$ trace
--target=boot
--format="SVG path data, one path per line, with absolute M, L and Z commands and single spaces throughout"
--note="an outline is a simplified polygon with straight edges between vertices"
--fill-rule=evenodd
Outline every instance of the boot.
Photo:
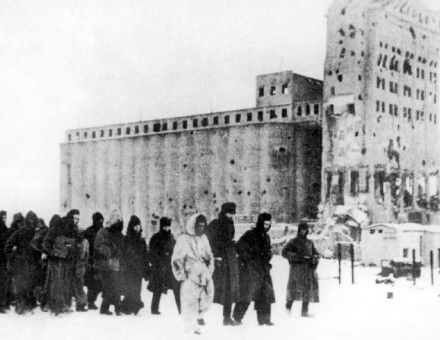
M 223 323 L 224 326 L 236 326 L 240 324 L 242 323 L 240 321 L 236 322 L 238 321 L 231 319 L 233 318 L 224 318 Z
M 79 312 L 87 312 L 87 310 L 85 306 L 86 305 L 79 305 L 76 307 L 76 311 Z
M 91 310 L 97 310 L 98 308 L 95 304 L 94 302 L 89 302 L 88 305 L 88 309 Z

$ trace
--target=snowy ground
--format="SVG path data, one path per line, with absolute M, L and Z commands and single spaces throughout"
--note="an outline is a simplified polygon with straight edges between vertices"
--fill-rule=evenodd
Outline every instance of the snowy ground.
M 320 291 L 321 303 L 311 305 L 312 318 L 301 318 L 299 314 L 300 304 L 295 305 L 291 315 L 287 315 L 284 309 L 285 291 L 288 273 L 287 261 L 276 255 L 272 261 L 273 267 L 272 271 L 277 301 L 273 306 L 272 319 L 274 327 L 258 326 L 254 309 L 249 309 L 241 327 L 223 327 L 221 306 L 214 304 L 206 318 L 207 323 L 201 336 L 184 336 L 181 320 L 176 310 L 171 292 L 161 300 L 161 316 L 154 316 L 149 313 L 151 294 L 144 289 L 143 299 L 146 306 L 137 316 L 102 316 L 96 311 L 77 313 L 56 317 L 39 311 L 23 316 L 18 316 L 11 311 L 4 315 L 0 315 L 0 339 L 134 339 L 185 339 L 189 338 L 206 339 L 270 339 L 274 337 L 286 339 L 372 339 L 377 340 L 391 338 L 421 340 L 440 339 L 440 287 L 440 276 L 435 273 L 435 285 L 431 287 L 429 270 L 425 269 L 414 287 L 412 280 L 398 279 L 394 286 L 375 283 L 375 275 L 379 272 L 378 268 L 356 267 L 356 285 L 351 284 L 349 263 L 344 264 L 342 284 L 340 287 L 337 278 L 337 262 L 329 260 L 322 260 L 318 269 L 320 280 Z M 387 300 L 387 292 L 393 292 L 395 298 Z

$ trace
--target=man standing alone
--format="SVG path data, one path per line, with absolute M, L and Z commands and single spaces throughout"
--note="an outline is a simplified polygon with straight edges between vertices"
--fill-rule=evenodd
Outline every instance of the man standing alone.
M 234 238 L 235 234 L 235 230 L 233 218 L 236 212 L 236 204 L 232 202 L 223 203 L 218 219 L 212 221 L 209 225 L 206 233 L 210 242 L 215 261 L 215 270 L 213 276 L 215 289 L 214 302 L 223 305 L 223 324 L 228 326 L 231 325 L 236 325 L 235 321 L 231 319 L 232 304 L 238 300 L 239 288 L 239 281 L 237 257 Z

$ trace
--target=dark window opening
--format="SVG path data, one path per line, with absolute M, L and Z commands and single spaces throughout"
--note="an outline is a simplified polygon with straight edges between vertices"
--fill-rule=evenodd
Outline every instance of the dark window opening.
M 327 172 L 326 175 L 326 199 L 328 199 L 330 197 L 332 184 L 332 174 L 331 172 Z
M 348 113 L 353 114 L 355 114 L 355 105 L 354 103 L 351 103 L 347 104 L 347 109 Z
M 206 117 L 202 119 L 202 125 L 203 127 L 207 127 L 208 125 L 208 117 L 207 119 Z
M 72 138 L 70 137 L 72 137 L 71 134 L 68 134 L 68 141 L 71 141 Z
M 379 54 L 377 62 L 377 66 L 380 66 L 382 62 L 382 54 Z
M 386 70 L 387 66 L 387 60 L 388 56 L 386 55 L 384 55 L 382 62 L 382 68 L 383 66 Z
M 224 118 L 224 122 L 225 124 L 229 124 L 230 123 L 230 119 L 229 115 L 226 115 Z
M 92 133 L 92 138 L 96 138 L 96 133 L 94 130 Z
M 159 123 L 155 123 L 153 126 L 153 131 L 156 132 L 160 132 L 161 124 Z
M 297 109 L 297 116 L 302 116 L 302 106 L 298 106 Z
M 374 173 L 375 192 L 375 196 L 376 198 L 380 198 L 383 201 L 385 197 L 384 196 L 384 185 L 386 177 L 385 172 L 386 171 L 378 171 Z
M 287 118 L 287 110 L 288 109 L 284 108 L 282 110 L 282 116 L 283 118 Z
M 274 87 L 276 86 L 271 86 L 270 90 L 270 94 L 271 96 L 275 95 L 276 88 Z
M 193 127 L 196 128 L 198 127 L 198 119 L 193 119 L 192 122 Z
M 131 131 L 130 127 L 127 127 L 126 130 L 126 135 L 130 135 Z
M 258 111 L 258 121 L 261 121 L 259 122 L 263 121 L 264 115 L 262 111 Z
M 108 130 L 108 133 L 109 137 L 112 137 L 112 130 L 110 130 L 112 129 Z
M 247 121 L 252 121 L 252 112 L 248 112 L 247 115 Z
M 162 131 L 167 131 L 167 123 L 163 123 L 162 126 Z
M 188 124 L 187 120 L 183 120 L 182 123 L 182 127 L 183 129 L 187 129 L 188 125 Z
M 148 126 L 148 125 L 144 125 L 144 133 L 148 133 L 148 129 L 149 131 Z
M 343 80 L 343 75 L 341 74 L 339 74 L 337 78 L 339 82 L 342 82 Z
M 335 94 L 335 87 L 331 87 L 330 92 L 333 97 Z
M 213 118 L 213 125 L 218 125 L 219 123 L 219 118 L 220 117 L 216 116 L 214 117 Z
M 178 122 L 174 121 L 176 122 L 173 122 L 172 130 L 173 128 L 173 130 L 177 130 L 178 128 Z
M 282 87 L 282 94 L 287 94 L 289 93 L 288 84 L 283 84 Z
M 359 172 L 357 171 L 352 170 L 350 174 L 350 192 L 352 196 L 356 196 L 358 194 L 359 190 Z
M 87 132 L 84 132 L 84 138 L 87 138 L 88 135 Z
M 264 95 L 264 87 L 260 87 L 259 90 L 259 97 L 263 97 Z
M 278 117 L 277 116 L 275 112 L 275 110 L 270 110 L 270 119 L 274 119 Z
M 139 126 L 135 126 L 135 134 L 138 134 L 139 132 Z
M 100 136 L 101 138 L 104 137 L 104 130 L 101 130 L 100 132 Z
M 412 67 L 410 63 L 410 61 L 407 57 L 407 59 L 405 59 L 403 66 L 403 74 L 407 74 L 412 75 Z
M 236 114 L 235 119 L 236 123 L 239 123 L 241 120 L 241 114 Z
M 122 132 L 121 128 L 118 128 L 117 131 L 117 135 L 120 136 Z

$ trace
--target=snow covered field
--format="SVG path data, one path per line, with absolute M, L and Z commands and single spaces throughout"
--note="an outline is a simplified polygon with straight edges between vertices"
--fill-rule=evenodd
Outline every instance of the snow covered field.
M 318 268 L 321 304 L 311 304 L 312 318 L 300 318 L 300 303 L 295 304 L 291 315 L 286 314 L 284 307 L 288 268 L 287 261 L 276 255 L 272 261 L 273 267 L 272 271 L 277 301 L 273 306 L 272 315 L 273 327 L 257 325 L 255 312 L 251 305 L 241 327 L 222 327 L 222 311 L 219 305 L 214 304 L 206 318 L 207 325 L 203 329 L 202 336 L 184 335 L 182 321 L 177 312 L 171 291 L 161 299 L 161 316 L 154 316 L 149 313 L 151 294 L 144 288 L 143 299 L 146 306 L 137 316 L 102 316 L 96 311 L 77 313 L 55 317 L 37 310 L 32 314 L 18 316 L 12 311 L 0 316 L 0 339 L 124 339 L 185 339 L 189 338 L 230 340 L 237 339 L 293 339 L 372 339 L 377 340 L 391 338 L 421 340 L 440 339 L 440 278 L 437 268 L 435 276 L 435 285 L 431 287 L 429 271 L 426 267 L 416 285 L 404 278 L 396 280 L 395 286 L 374 283 L 380 268 L 356 267 L 356 285 L 351 284 L 350 270 L 348 262 L 343 265 L 342 286 L 338 285 L 336 261 L 322 260 Z M 387 292 L 393 292 L 395 298 L 387 300 Z

